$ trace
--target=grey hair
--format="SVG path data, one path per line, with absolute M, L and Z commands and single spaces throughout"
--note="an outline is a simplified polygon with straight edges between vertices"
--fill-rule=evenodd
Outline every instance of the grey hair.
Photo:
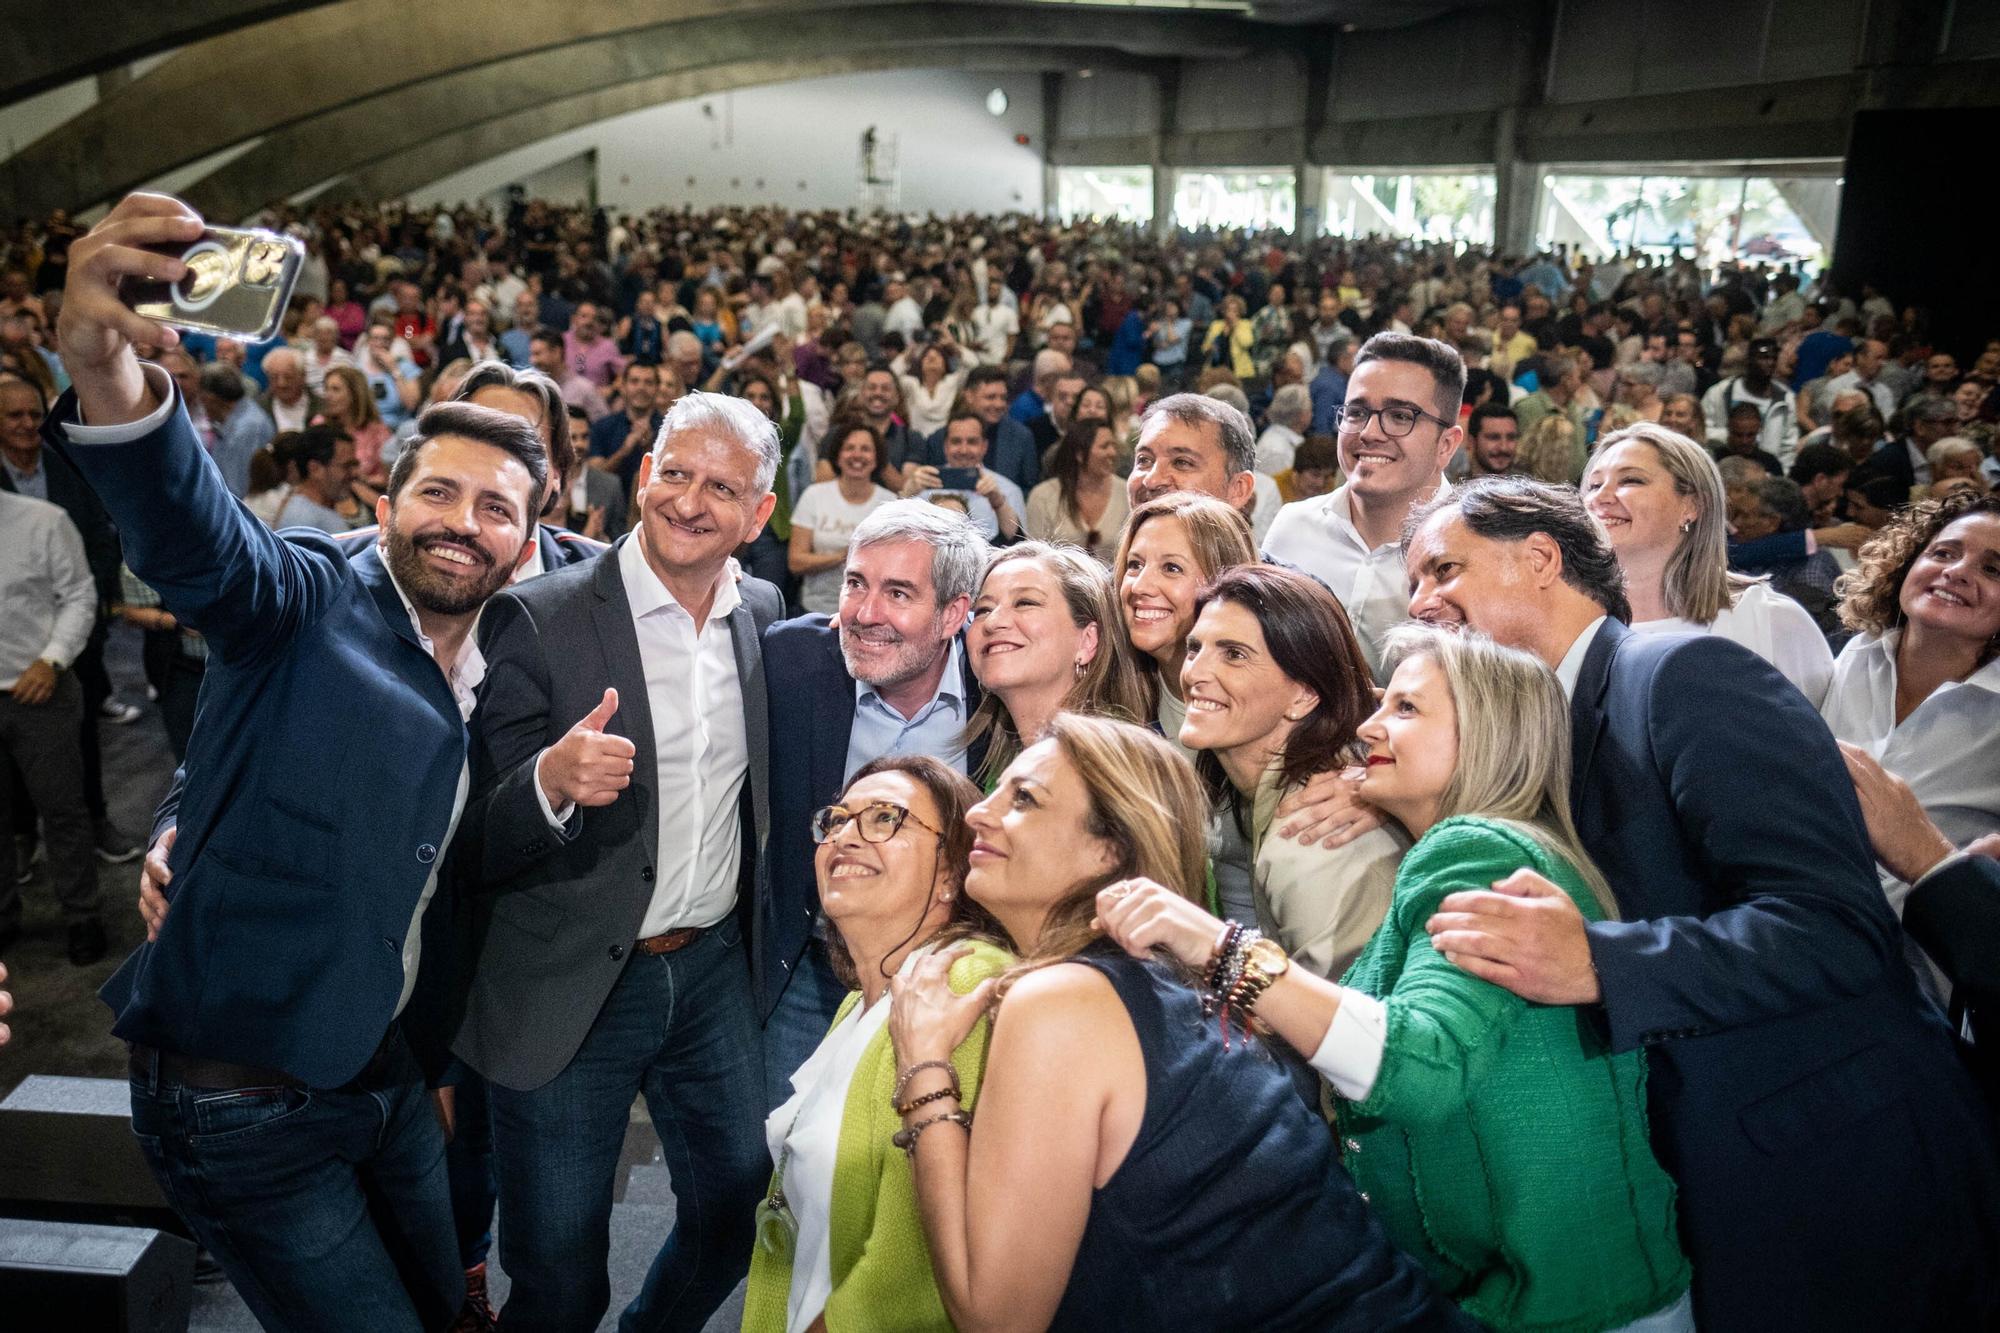
M 1392 668 L 1416 657 L 1433 662 L 1445 678 L 1455 709 L 1458 752 L 1452 775 L 1439 800 L 1438 817 L 1477 816 L 1502 823 L 1525 835 L 1579 872 L 1607 919 L 1617 919 L 1617 905 L 1609 885 L 1581 843 L 1570 812 L 1571 708 L 1555 673 L 1534 655 L 1500 644 L 1476 631 L 1407 623 L 1391 629 L 1385 637 L 1385 660 Z
M 782 458 L 777 425 L 747 400 L 709 392 L 689 391 L 667 410 L 652 450 L 656 476 L 660 453 L 669 439 L 686 432 L 718 433 L 758 456 L 753 492 L 757 498 L 770 491 Z
M 298 351 L 289 346 L 282 346 L 273 349 L 265 355 L 262 364 L 267 373 L 273 362 L 283 363 L 288 362 L 298 368 L 303 369 L 303 359 Z
M 1808 526 L 1810 521 L 1810 511 L 1800 486 L 1786 478 L 1768 476 L 1755 483 L 1751 489 L 1760 508 L 1778 521 L 1780 531 L 1799 531 Z
M 1226 460 L 1226 470 L 1231 475 L 1254 470 L 1256 452 L 1254 431 L 1246 412 L 1206 394 L 1184 392 L 1163 397 L 1148 408 L 1141 421 L 1139 444 L 1146 445 L 1169 421 L 1191 426 L 1213 426 L 1219 434 Z
M 1672 480 L 1676 494 L 1693 501 L 1695 513 L 1691 529 L 1683 535 L 1662 571 L 1661 599 L 1669 615 L 1705 626 L 1711 624 L 1723 610 L 1733 606 L 1741 584 L 1729 576 L 1725 488 L 1721 471 L 1707 450 L 1686 437 L 1656 423 L 1640 422 L 1612 433 L 1601 442 L 1592 464 L 1614 445 L 1635 441 L 1648 445 Z
M 1206 396 L 1227 404 L 1247 416 L 1249 409 L 1248 395 L 1237 385 L 1220 382 L 1206 391 Z
M 1983 452 L 1976 442 L 1964 436 L 1950 436 L 1933 443 L 1926 451 L 1926 460 L 1934 471 L 1951 459 L 1969 454 L 1983 459 Z
M 1305 384 L 1294 384 L 1284 385 L 1276 391 L 1267 410 L 1267 418 L 1286 423 L 1310 419 L 1312 406 L 1310 390 Z
M 1037 384 L 1048 382 L 1069 372 L 1072 364 L 1068 355 L 1058 350 L 1045 348 L 1036 354 L 1034 361 L 1031 382 Z
M 1537 532 L 1551 538 L 1562 556 L 1561 578 L 1571 589 L 1597 603 L 1609 617 L 1629 626 L 1632 615 L 1621 566 L 1574 487 L 1553 485 L 1530 478 L 1506 475 L 1479 477 L 1412 509 L 1404 522 L 1402 545 L 1406 557 L 1412 540 L 1434 514 L 1453 508 L 1472 533 L 1491 541 L 1519 543 Z
M 669 333 L 665 349 L 670 353 L 692 344 L 699 350 L 701 346 L 700 339 L 693 332 L 683 329 Z
M 862 549 L 888 544 L 921 543 L 932 548 L 932 578 L 936 605 L 942 608 L 958 598 L 974 596 L 992 551 L 985 539 L 967 518 L 918 498 L 895 500 L 874 510 L 856 526 L 849 540 L 848 559 Z

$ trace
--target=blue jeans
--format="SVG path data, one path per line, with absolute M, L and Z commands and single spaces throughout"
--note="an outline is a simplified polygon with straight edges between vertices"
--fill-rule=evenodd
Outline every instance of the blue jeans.
M 653 956 L 635 951 L 570 1064 L 547 1084 L 528 1092 L 488 1085 L 499 1192 L 501 1262 L 513 1284 L 500 1322 L 511 1331 L 593 1331 L 610 1303 L 607 1265 L 613 1192 L 631 1106 L 643 1093 L 661 1142 L 676 1202 L 676 1223 L 619 1327 L 627 1333 L 700 1329 L 748 1271 L 755 1213 L 772 1169 L 763 1134 L 761 1045 L 744 944 L 733 917 L 675 953 Z
M 765 1094 L 767 1109 L 775 1109 L 791 1096 L 790 1077 L 826 1038 L 837 1009 L 849 992 L 833 974 L 822 944 L 813 938 L 790 974 L 789 981 L 764 1025 Z
M 497 1201 L 487 1083 L 481 1075 L 463 1063 L 455 1060 L 443 1081 L 454 1088 L 454 1133 L 446 1152 L 447 1170 L 461 1266 L 468 1271 L 486 1262 L 490 1245 L 492 1220 Z
M 454 1245 L 443 1137 L 414 1060 L 398 1036 L 395 1053 L 381 1076 L 334 1090 L 270 1087 L 211 1089 L 186 1086 L 161 1078 L 156 1066 L 134 1074 L 131 1083 L 134 1135 L 170 1203 L 218 1263 L 266 1330 L 353 1330 L 413 1332 L 447 1326 L 462 1305 L 466 1288 Z

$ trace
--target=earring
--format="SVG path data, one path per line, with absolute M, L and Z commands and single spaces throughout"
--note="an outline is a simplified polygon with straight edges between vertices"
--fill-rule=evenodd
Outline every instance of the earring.
M 1692 520 L 1684 520 L 1679 530 L 1684 534 L 1690 533 L 1693 526 Z
M 1074 674 L 1079 677 L 1086 671 L 1087 663 L 1082 659 L 1077 659 L 1074 664 Z

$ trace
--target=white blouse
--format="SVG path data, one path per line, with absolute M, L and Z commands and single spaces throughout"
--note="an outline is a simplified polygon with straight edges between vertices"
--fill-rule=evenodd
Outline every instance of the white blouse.
M 832 1290 L 830 1263 L 831 1210 L 837 1153 L 845 1106 L 856 1070 L 872 1040 L 884 1030 L 891 1006 L 887 993 L 865 1008 L 858 1002 L 790 1079 L 794 1094 L 769 1115 L 766 1126 L 767 1142 L 774 1163 L 784 1160 L 781 1188 L 798 1227 L 786 1320 L 788 1333 L 803 1333 L 825 1309 Z M 902 971 L 923 951 L 917 950 L 906 958 Z
M 1850 641 L 1838 660 L 1821 712 L 1836 738 L 1862 748 L 1909 785 L 1933 823 L 1957 847 L 2000 829 L 2000 660 L 1990 662 L 1962 682 L 1946 682 L 1898 723 L 1894 720 L 1897 683 L 1896 652 L 1901 630 L 1892 630 L 1880 637 L 1865 633 Z M 1909 887 L 1883 873 L 1884 887 L 1899 914 Z
M 1741 589 L 1734 607 L 1723 609 L 1708 627 L 1674 616 L 1630 625 L 1633 633 L 1715 634 L 1745 647 L 1777 668 L 1817 709 L 1822 707 L 1834 669 L 1834 659 L 1825 637 L 1808 612 L 1798 602 L 1760 581 Z

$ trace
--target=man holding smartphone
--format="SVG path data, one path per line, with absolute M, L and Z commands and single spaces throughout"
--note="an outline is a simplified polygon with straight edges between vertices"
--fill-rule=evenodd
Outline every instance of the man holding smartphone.
M 1015 483 L 984 466 L 987 450 L 985 423 L 977 412 L 967 407 L 954 410 L 944 429 L 944 467 L 921 464 L 907 469 L 902 494 L 907 498 L 930 498 L 941 493 L 964 496 L 971 522 L 989 542 L 1006 546 L 1021 537 L 1021 515 L 1025 513 L 1025 500 Z
M 130 1050 L 134 1133 L 164 1192 L 267 1328 L 421 1331 L 448 1324 L 464 1300 L 439 1126 L 425 1092 L 425 1072 L 441 1070 L 447 1034 L 429 1008 L 446 1003 L 450 880 L 439 875 L 469 790 L 466 723 L 486 666 L 471 632 L 481 607 L 516 568 L 545 491 L 548 458 L 537 432 L 516 416 L 457 402 L 426 411 L 377 505 L 381 542 L 353 555 L 321 534 L 274 535 L 236 502 L 193 432 L 171 379 L 137 360 L 134 343 L 174 346 L 178 335 L 125 306 L 121 281 L 177 281 L 203 223 L 175 199 L 135 193 L 74 246 L 58 335 L 74 385 L 49 416 L 48 439 L 85 477 L 120 526 L 128 565 L 211 649 L 204 711 L 190 741 L 169 859 L 172 898 L 191 901 L 169 915 L 101 991 Z

